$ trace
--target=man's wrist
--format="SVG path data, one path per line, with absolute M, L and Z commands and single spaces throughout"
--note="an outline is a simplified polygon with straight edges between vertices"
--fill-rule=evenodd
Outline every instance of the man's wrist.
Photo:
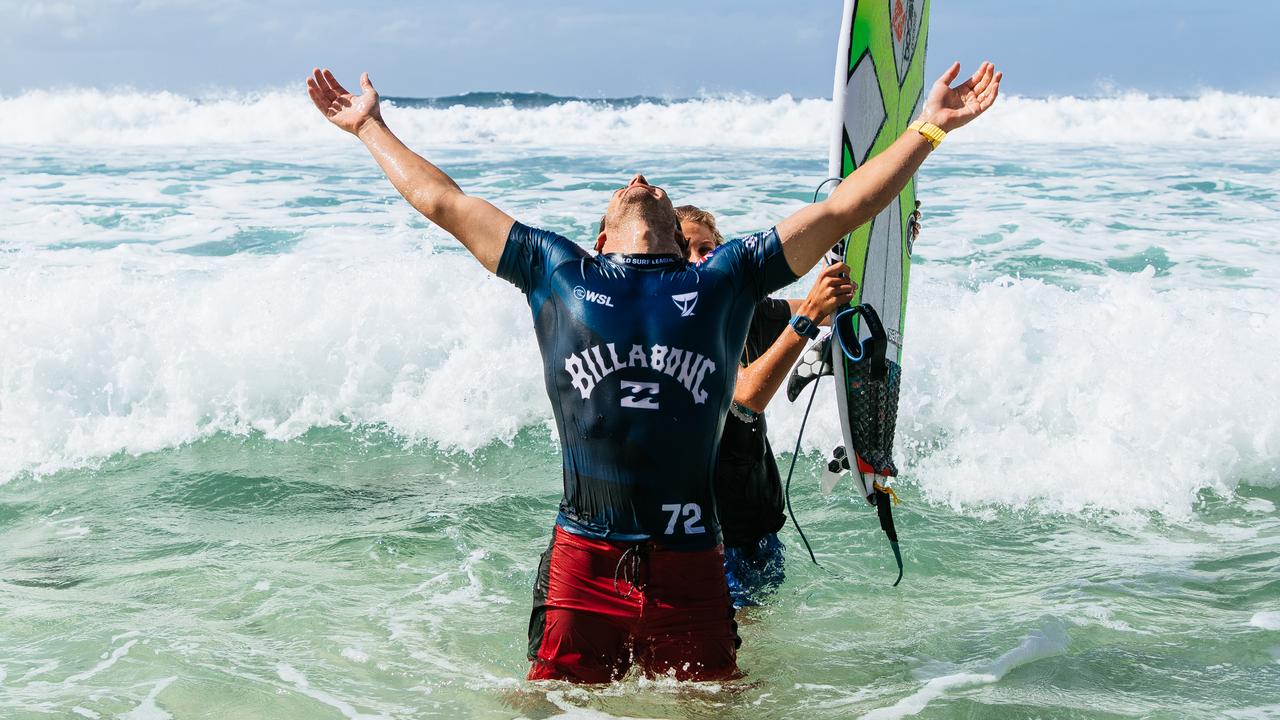
M 927 112 L 923 112 L 921 115 L 915 118 L 914 122 L 919 122 L 931 124 L 939 128 L 949 134 L 954 128 L 947 125 Z
M 354 134 L 363 141 L 366 139 L 369 133 L 388 129 L 380 117 L 370 116 L 361 122 L 356 129 Z
M 806 315 L 800 314 L 795 314 L 790 320 L 789 325 L 796 334 L 802 338 L 811 340 L 816 338 L 819 333 L 817 320 Z
M 930 145 L 931 149 L 936 149 L 947 135 L 947 131 L 935 124 L 927 120 L 921 119 L 917 119 L 908 126 L 908 132 L 914 132 Z

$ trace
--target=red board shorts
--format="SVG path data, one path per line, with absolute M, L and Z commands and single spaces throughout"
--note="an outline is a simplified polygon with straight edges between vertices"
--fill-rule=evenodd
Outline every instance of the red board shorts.
M 670 675 L 679 680 L 719 680 L 737 677 L 736 652 L 740 642 L 724 575 L 722 547 L 692 552 L 667 549 L 653 542 L 620 543 L 577 536 L 556 526 L 550 546 L 542 555 L 534 590 L 534 605 L 530 620 L 528 657 L 532 663 L 529 680 L 555 679 L 581 683 L 604 683 L 622 679 L 634 661 L 648 676 Z

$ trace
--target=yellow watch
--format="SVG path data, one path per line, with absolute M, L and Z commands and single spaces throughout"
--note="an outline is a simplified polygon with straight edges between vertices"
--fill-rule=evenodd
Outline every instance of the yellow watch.
M 922 136 L 931 144 L 932 148 L 936 149 L 945 137 L 947 133 L 937 126 L 928 122 L 917 120 L 908 126 L 908 129 L 916 131 Z

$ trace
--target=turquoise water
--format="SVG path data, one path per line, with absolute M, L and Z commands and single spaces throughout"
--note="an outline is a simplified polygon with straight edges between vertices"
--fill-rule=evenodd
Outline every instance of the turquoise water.
M 191 143 L 205 118 L 197 106 L 133 120 L 127 129 L 77 125 L 56 143 L 0 146 L 0 308 L 0 717 L 170 718 L 485 717 L 1280 718 L 1280 381 L 1276 380 L 1280 165 L 1274 144 L 1236 138 L 1158 146 L 1101 141 L 1026 143 L 958 134 L 920 175 L 926 222 L 913 271 L 899 440 L 898 523 L 907 569 L 900 587 L 874 516 L 846 482 L 824 497 L 814 481 L 838 431 L 830 397 L 814 405 L 792 499 L 823 566 L 810 565 L 790 527 L 786 586 L 770 605 L 740 615 L 742 680 L 719 686 L 633 678 L 602 689 L 526 683 L 524 648 L 533 573 L 559 499 L 558 457 L 527 310 L 519 293 L 485 272 L 403 203 L 349 139 L 283 112 L 280 127 L 308 129 L 234 143 Z M 741 101 L 719 141 L 654 144 L 586 132 L 647 114 L 666 139 L 665 112 L 693 126 L 721 106 L 476 108 L 463 121 L 432 107 L 400 110 L 410 140 L 476 193 L 493 198 L 519 219 L 586 239 L 614 185 L 639 169 L 683 200 L 716 210 L 730 234 L 758 230 L 803 203 L 823 174 L 822 144 L 801 120 L 817 101 Z M 517 137 L 551 111 L 580 118 L 582 134 L 535 146 Z M 775 448 L 793 445 L 801 411 L 779 398 L 769 410 Z M 427 130 L 454 122 L 476 136 L 432 145 Z M 1186 113 L 1212 113 L 1212 97 Z

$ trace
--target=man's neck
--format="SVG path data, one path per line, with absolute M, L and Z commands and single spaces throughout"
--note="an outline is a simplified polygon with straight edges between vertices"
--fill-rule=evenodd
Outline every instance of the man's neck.
M 680 254 L 680 249 L 668 232 L 660 235 L 646 223 L 636 221 L 620 225 L 607 234 L 605 243 L 601 250 L 605 254 Z

